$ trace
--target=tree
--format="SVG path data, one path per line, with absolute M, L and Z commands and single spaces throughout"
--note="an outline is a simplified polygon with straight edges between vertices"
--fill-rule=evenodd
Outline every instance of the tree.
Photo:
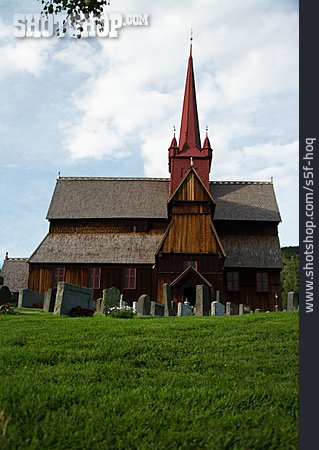
M 80 38 L 83 30 L 82 24 L 84 20 L 87 20 L 91 14 L 94 18 L 97 25 L 102 29 L 103 27 L 103 21 L 100 20 L 103 13 L 104 6 L 105 6 L 110 4 L 110 0 L 37 0 L 43 4 L 42 11 L 42 15 L 47 16 L 50 14 L 58 14 L 66 12 L 67 16 L 63 23 L 63 27 L 65 27 L 68 21 L 76 28 L 78 32 L 77 37 Z M 57 30 L 58 35 L 62 30 Z M 63 30 L 65 33 L 65 28 Z
M 281 273 L 282 295 L 283 302 L 283 306 L 286 307 L 287 303 L 288 291 L 299 292 L 299 257 L 298 248 L 287 247 L 289 248 L 283 248 L 282 250 L 283 268 Z

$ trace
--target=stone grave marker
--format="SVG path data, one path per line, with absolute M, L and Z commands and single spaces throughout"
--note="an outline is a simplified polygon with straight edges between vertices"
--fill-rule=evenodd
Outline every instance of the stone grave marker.
M 287 305 L 287 311 L 293 311 L 293 306 L 294 292 L 290 291 L 292 292 L 288 292 Z
M 247 305 L 241 304 L 239 306 L 239 315 L 250 314 L 251 310 L 251 307 Z
M 259 309 L 258 307 L 256 310 L 255 308 L 255 313 L 260 313 L 261 311 L 260 307 Z
M 150 299 L 148 295 L 141 295 L 138 300 L 137 311 L 137 315 L 150 315 Z
M 55 293 L 51 290 L 53 289 L 49 289 L 44 293 L 43 310 L 46 312 L 52 312 L 54 311 L 55 301 Z
M 103 308 L 102 310 L 103 302 L 103 298 L 98 298 L 96 301 L 96 312 L 100 313 L 104 313 Z
M 165 310 L 165 306 L 162 304 L 158 303 L 154 301 L 151 302 L 150 311 L 150 315 L 155 316 L 164 316 Z
M 133 310 L 136 314 L 137 311 L 137 308 L 138 302 L 134 301 L 136 302 L 133 302 Z
M 124 309 L 130 305 L 125 301 L 124 300 L 124 296 L 122 293 L 120 296 L 120 301 L 119 305 L 120 309 Z
M 78 306 L 85 308 L 89 308 L 94 309 L 95 307 L 93 300 L 93 289 L 87 288 L 64 282 L 59 282 L 56 297 L 54 312 L 55 315 L 67 315 L 74 308 Z
M 207 286 L 205 285 L 196 285 L 196 313 L 195 311 L 196 316 L 208 316 L 209 314 L 209 305 L 210 307 L 209 300 L 209 290 Z
M 12 295 L 10 289 L 6 286 L 1 286 L 0 291 L 0 305 L 2 305 L 7 303 L 11 303 Z
M 119 290 L 115 287 L 111 287 L 111 288 L 103 290 L 103 297 L 102 306 L 101 308 L 104 313 L 107 314 L 111 308 L 120 307 L 120 297 L 121 295 Z
M 21 307 L 29 307 L 31 308 L 34 303 L 42 303 L 43 305 L 44 300 L 44 296 L 42 293 L 38 293 L 33 291 L 29 289 L 20 289 L 19 292 L 18 305 L 19 309 Z
M 192 306 L 188 303 L 190 302 L 185 301 L 184 303 L 179 302 L 178 305 L 177 315 L 180 317 L 183 316 L 191 316 L 192 314 Z
M 295 311 L 299 311 L 299 294 L 298 292 L 294 292 L 293 301 L 293 307 Z
M 171 316 L 173 315 L 172 304 L 172 297 L 171 288 L 170 284 L 166 283 L 164 284 L 163 285 L 163 296 L 165 311 L 165 316 Z
M 239 306 L 231 302 L 226 302 L 226 316 L 231 316 L 240 314 L 239 313 Z
M 224 316 L 225 312 L 225 306 L 221 303 L 218 301 L 213 301 L 211 304 L 211 315 L 214 316 Z

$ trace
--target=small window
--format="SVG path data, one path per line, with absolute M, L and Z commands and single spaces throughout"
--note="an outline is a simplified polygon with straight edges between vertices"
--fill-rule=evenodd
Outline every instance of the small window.
M 63 267 L 54 267 L 52 273 L 52 288 L 56 290 L 58 282 L 64 281 L 65 277 L 65 268 Z
M 237 272 L 227 272 L 227 290 L 230 291 L 239 291 L 239 273 Z
M 89 288 L 96 289 L 100 289 L 100 288 L 101 268 L 95 267 L 91 267 L 93 268 L 89 268 Z
M 259 272 L 256 274 L 256 278 L 257 292 L 268 292 L 269 288 L 268 272 Z
M 136 268 L 125 268 L 124 271 L 124 289 L 136 289 Z
M 190 266 L 194 268 L 196 271 L 197 269 L 197 260 L 187 260 L 183 261 L 183 266 L 184 270 L 188 268 Z

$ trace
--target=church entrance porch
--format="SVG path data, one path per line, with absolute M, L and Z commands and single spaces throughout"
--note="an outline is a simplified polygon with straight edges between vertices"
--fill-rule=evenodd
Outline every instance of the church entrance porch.
M 188 301 L 191 306 L 195 306 L 196 300 L 196 291 L 195 287 L 188 287 L 183 289 L 183 303 L 186 301 Z

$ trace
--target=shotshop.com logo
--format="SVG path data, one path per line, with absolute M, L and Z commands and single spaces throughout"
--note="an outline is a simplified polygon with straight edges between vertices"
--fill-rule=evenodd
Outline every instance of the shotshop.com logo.
M 16 13 L 13 17 L 13 36 L 19 38 L 31 37 L 35 38 L 46 37 L 51 37 L 54 35 L 61 37 L 79 37 L 83 38 L 94 37 L 105 37 L 116 38 L 119 34 L 118 30 L 124 27 L 131 26 L 149 26 L 149 14 L 136 13 L 123 15 L 119 13 L 102 14 L 99 18 L 90 17 L 87 19 L 81 16 L 82 21 L 77 20 L 74 26 L 71 20 L 66 14 L 48 15 L 48 17 L 44 17 L 39 14 L 30 14 Z

